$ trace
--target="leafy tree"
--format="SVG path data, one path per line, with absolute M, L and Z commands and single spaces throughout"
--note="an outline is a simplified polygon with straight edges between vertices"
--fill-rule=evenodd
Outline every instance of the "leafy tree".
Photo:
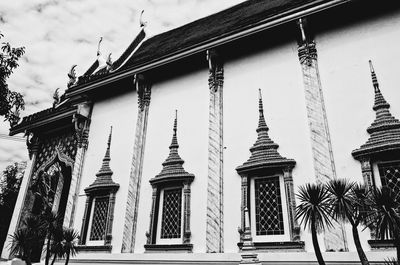
M 327 189 L 323 185 L 313 184 L 308 183 L 308 184 L 299 187 L 299 191 L 297 195 L 301 203 L 296 207 L 296 218 L 303 224 L 305 229 L 308 227 L 311 231 L 313 244 L 315 253 L 319 264 L 321 265 L 325 265 L 321 252 L 318 241 L 317 234 L 321 232 L 326 228 L 330 228 L 332 225 L 330 218 L 332 208 L 329 202 L 329 195 Z
M 13 48 L 8 42 L 2 42 L 0 49 L 0 116 L 4 117 L 7 122 L 8 120 L 11 126 L 15 125 L 19 120 L 19 112 L 24 109 L 24 102 L 23 97 L 20 93 L 10 90 L 7 85 L 6 81 L 18 66 L 18 59 L 23 55 L 25 51 L 24 47 Z M 4 36 L 0 31 L 0 41 Z
M 18 177 L 19 163 L 15 163 L 8 166 L 2 173 L 0 180 L 0 242 L 0 253 L 2 249 L 5 239 L 6 239 L 9 226 L 12 216 L 14 208 L 17 198 L 21 182 L 21 178 Z
M 334 179 L 327 183 L 327 187 L 330 197 L 329 201 L 333 208 L 331 213 L 333 218 L 337 220 L 349 222 L 351 224 L 353 237 L 360 260 L 362 265 L 368 265 L 369 263 L 364 251 L 362 248 L 358 232 L 358 225 L 366 218 L 365 204 L 365 200 L 367 196 L 367 189 L 353 182 L 350 182 L 345 179 Z
M 387 187 L 383 187 L 381 188 L 377 188 L 373 190 L 368 197 L 367 204 L 370 209 L 367 219 L 367 224 L 370 228 L 374 230 L 376 237 L 382 240 L 387 239 L 393 239 L 396 247 L 397 253 L 397 260 L 400 260 L 400 203 L 397 199 L 393 191 Z

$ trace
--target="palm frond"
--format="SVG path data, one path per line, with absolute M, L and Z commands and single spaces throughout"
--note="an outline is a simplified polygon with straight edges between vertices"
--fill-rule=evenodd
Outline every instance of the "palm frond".
M 298 199 L 300 200 L 300 204 L 296 208 L 296 219 L 307 228 L 311 229 L 312 219 L 314 219 L 315 223 L 315 228 L 317 232 L 321 232 L 326 228 L 332 227 L 331 216 L 332 207 L 329 201 L 329 195 L 327 190 L 323 185 L 312 184 L 308 183 L 308 184 L 299 187 L 299 191 L 297 195 Z
M 399 215 L 400 202 L 396 200 L 396 196 L 388 187 L 381 187 L 373 190 L 370 194 L 367 199 L 367 204 L 370 209 L 367 218 L 367 226 L 374 230 L 375 230 L 376 236 L 381 239 L 394 239 L 399 237 L 400 225 L 400 213 Z
M 72 228 L 64 228 L 63 231 L 63 243 L 64 253 L 69 253 L 72 257 L 75 256 L 78 251 L 77 248 L 77 241 L 79 237 L 79 235 L 78 231 L 77 231 Z
M 355 184 L 354 182 L 350 182 L 345 179 L 334 179 L 328 182 L 326 186 L 330 196 L 329 202 L 332 206 L 332 210 L 331 213 L 333 218 L 337 220 L 346 221 L 350 221 L 352 224 L 354 220 L 353 211 L 354 205 L 354 201 L 351 195 L 351 192 Z

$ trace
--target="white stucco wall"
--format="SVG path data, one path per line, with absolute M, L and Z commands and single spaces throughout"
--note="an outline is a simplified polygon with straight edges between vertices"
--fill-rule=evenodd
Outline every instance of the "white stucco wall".
M 81 232 L 82 221 L 86 199 L 84 188 L 88 187 L 95 179 L 95 175 L 101 167 L 103 158 L 106 150 L 108 137 L 110 130 L 110 126 L 113 126 L 112 141 L 110 150 L 111 154 L 110 168 L 113 172 L 112 179 L 121 186 L 116 194 L 113 228 L 112 232 L 113 234 L 112 243 L 113 247 L 112 252 L 117 253 L 121 252 L 123 230 L 124 224 L 126 204 L 128 191 L 129 177 L 133 152 L 133 148 L 135 129 L 137 114 L 137 95 L 132 85 L 132 89 L 129 93 L 94 103 L 89 134 L 89 144 L 85 158 L 85 163 L 83 171 L 77 208 L 74 225 L 75 229 Z
M 369 137 L 366 131 L 375 118 L 375 113 L 372 109 L 374 102 L 374 91 L 371 80 L 368 60 L 372 59 L 382 93 L 391 106 L 390 111 L 395 117 L 400 118 L 400 92 L 399 88 L 400 78 L 397 70 L 400 60 L 400 12 L 395 12 L 376 19 L 350 25 L 346 27 L 318 34 L 316 38 L 319 60 L 319 65 L 332 141 L 337 173 L 338 177 L 345 178 L 361 182 L 362 178 L 360 163 L 352 158 L 351 151 L 365 143 Z M 370 237 L 369 231 L 364 231 L 360 237 L 364 248 L 369 249 L 367 241 Z M 355 251 L 351 232 L 348 231 L 349 250 Z
M 176 108 L 178 111 L 178 129 L 177 133 L 180 157 L 186 162 L 182 165 L 187 172 L 194 174 L 195 178 L 191 186 L 191 225 L 193 252 L 205 252 L 206 222 L 206 206 L 208 158 L 208 104 L 209 100 L 208 79 L 208 72 L 205 67 L 204 70 L 191 73 L 190 74 L 159 83 L 153 84 L 149 113 L 142 179 L 135 249 L 135 253 L 143 253 L 146 240 L 145 233 L 149 228 L 152 193 L 152 189 L 149 180 L 159 174 L 162 168 L 162 164 L 168 156 L 173 132 L 173 124 Z
M 250 157 L 249 148 L 255 143 L 258 120 L 258 87 L 262 90 L 265 116 L 271 139 L 280 145 L 278 150 L 282 156 L 295 159 L 297 163 L 293 171 L 295 193 L 299 186 L 315 180 L 301 68 L 297 56 L 297 45 L 293 37 L 293 41 L 273 47 L 266 47 L 263 51 L 233 60 L 226 56 L 224 90 L 224 216 L 224 248 L 227 253 L 237 252 L 239 239 L 237 228 L 240 224 L 240 178 L 235 169 Z M 397 73 L 397 64 L 400 60 L 400 14 L 393 14 L 381 18 L 318 34 L 316 39 L 320 72 L 338 177 L 343 177 L 358 181 L 362 180 L 359 162 L 352 158 L 351 151 L 363 144 L 368 138 L 366 130 L 375 117 L 372 108 L 374 98 L 367 60 L 372 58 L 381 86 L 382 93 L 391 105 L 391 113 L 400 119 L 399 89 L 400 77 Z M 193 253 L 205 253 L 208 155 L 208 106 L 209 102 L 208 79 L 208 69 L 204 69 L 153 84 L 147 132 L 135 249 L 135 253 L 144 253 L 145 233 L 149 228 L 152 188 L 148 181 L 161 171 L 162 165 L 169 153 L 174 115 L 174 110 L 178 109 L 178 130 L 179 154 L 185 161 L 184 168 L 196 176 L 191 188 L 191 224 Z M 95 174 L 99 170 L 105 150 L 110 125 L 113 125 L 113 142 L 111 148 L 111 167 L 114 172 L 113 180 L 121 185 L 116 197 L 115 214 L 113 230 L 113 252 L 118 253 L 121 249 L 123 227 L 137 112 L 137 94 L 133 92 L 96 103 L 94 107 L 81 189 L 74 228 L 80 229 L 86 199 L 82 190 L 94 181 Z M 302 231 L 302 238 L 306 243 L 306 250 L 313 252 L 309 231 Z M 369 231 L 363 231 L 361 237 L 362 244 L 368 250 Z M 348 245 L 351 251 L 355 251 L 350 229 L 348 232 Z M 320 243 L 323 250 L 322 237 Z

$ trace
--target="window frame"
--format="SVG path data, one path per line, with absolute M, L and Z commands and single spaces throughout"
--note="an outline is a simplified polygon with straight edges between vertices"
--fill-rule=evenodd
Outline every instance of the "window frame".
M 254 177 L 250 178 L 250 219 L 251 227 L 253 242 L 277 242 L 290 241 L 289 221 L 288 214 L 286 195 L 286 191 L 284 185 L 283 174 L 274 174 L 272 175 L 266 175 Z M 257 235 L 256 230 L 256 217 L 255 202 L 256 204 L 255 195 L 255 179 L 273 178 L 278 176 L 279 180 L 279 184 L 281 200 L 282 212 L 283 223 L 284 229 L 284 233 L 280 235 Z
M 107 224 L 109 208 L 109 201 L 110 199 L 108 195 L 101 195 L 97 196 L 94 196 L 92 200 L 92 206 L 90 210 L 89 220 L 87 229 L 86 238 L 86 245 L 91 246 L 104 245 L 105 243 L 106 236 Z M 105 219 L 104 234 L 104 239 L 102 240 L 90 240 L 90 238 L 92 230 L 93 219 L 94 215 L 94 211 L 96 204 L 96 202 L 98 198 L 107 198 L 107 204 L 108 202 L 107 209 L 107 214 Z
M 160 189 L 159 198 L 158 208 L 158 212 L 156 238 L 156 244 L 181 244 L 183 239 L 184 227 L 183 221 L 184 217 L 184 204 L 183 187 L 179 186 L 172 186 L 168 187 L 165 187 Z M 180 226 L 181 233 L 179 238 L 161 238 L 162 224 L 163 209 L 164 197 L 164 191 L 167 190 L 177 190 L 179 189 L 181 193 L 181 205 L 180 224 L 181 228 Z

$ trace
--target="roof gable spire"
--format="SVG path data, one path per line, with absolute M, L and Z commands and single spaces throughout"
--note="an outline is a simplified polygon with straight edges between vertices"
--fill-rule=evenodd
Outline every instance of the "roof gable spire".
M 371 60 L 369 60 L 370 71 L 371 73 L 372 82 L 374 89 L 375 96 L 375 100 L 373 108 L 373 110 L 378 111 L 376 110 L 383 109 L 388 109 L 390 106 L 386 101 L 383 96 L 379 88 L 379 85 L 377 77 Z

